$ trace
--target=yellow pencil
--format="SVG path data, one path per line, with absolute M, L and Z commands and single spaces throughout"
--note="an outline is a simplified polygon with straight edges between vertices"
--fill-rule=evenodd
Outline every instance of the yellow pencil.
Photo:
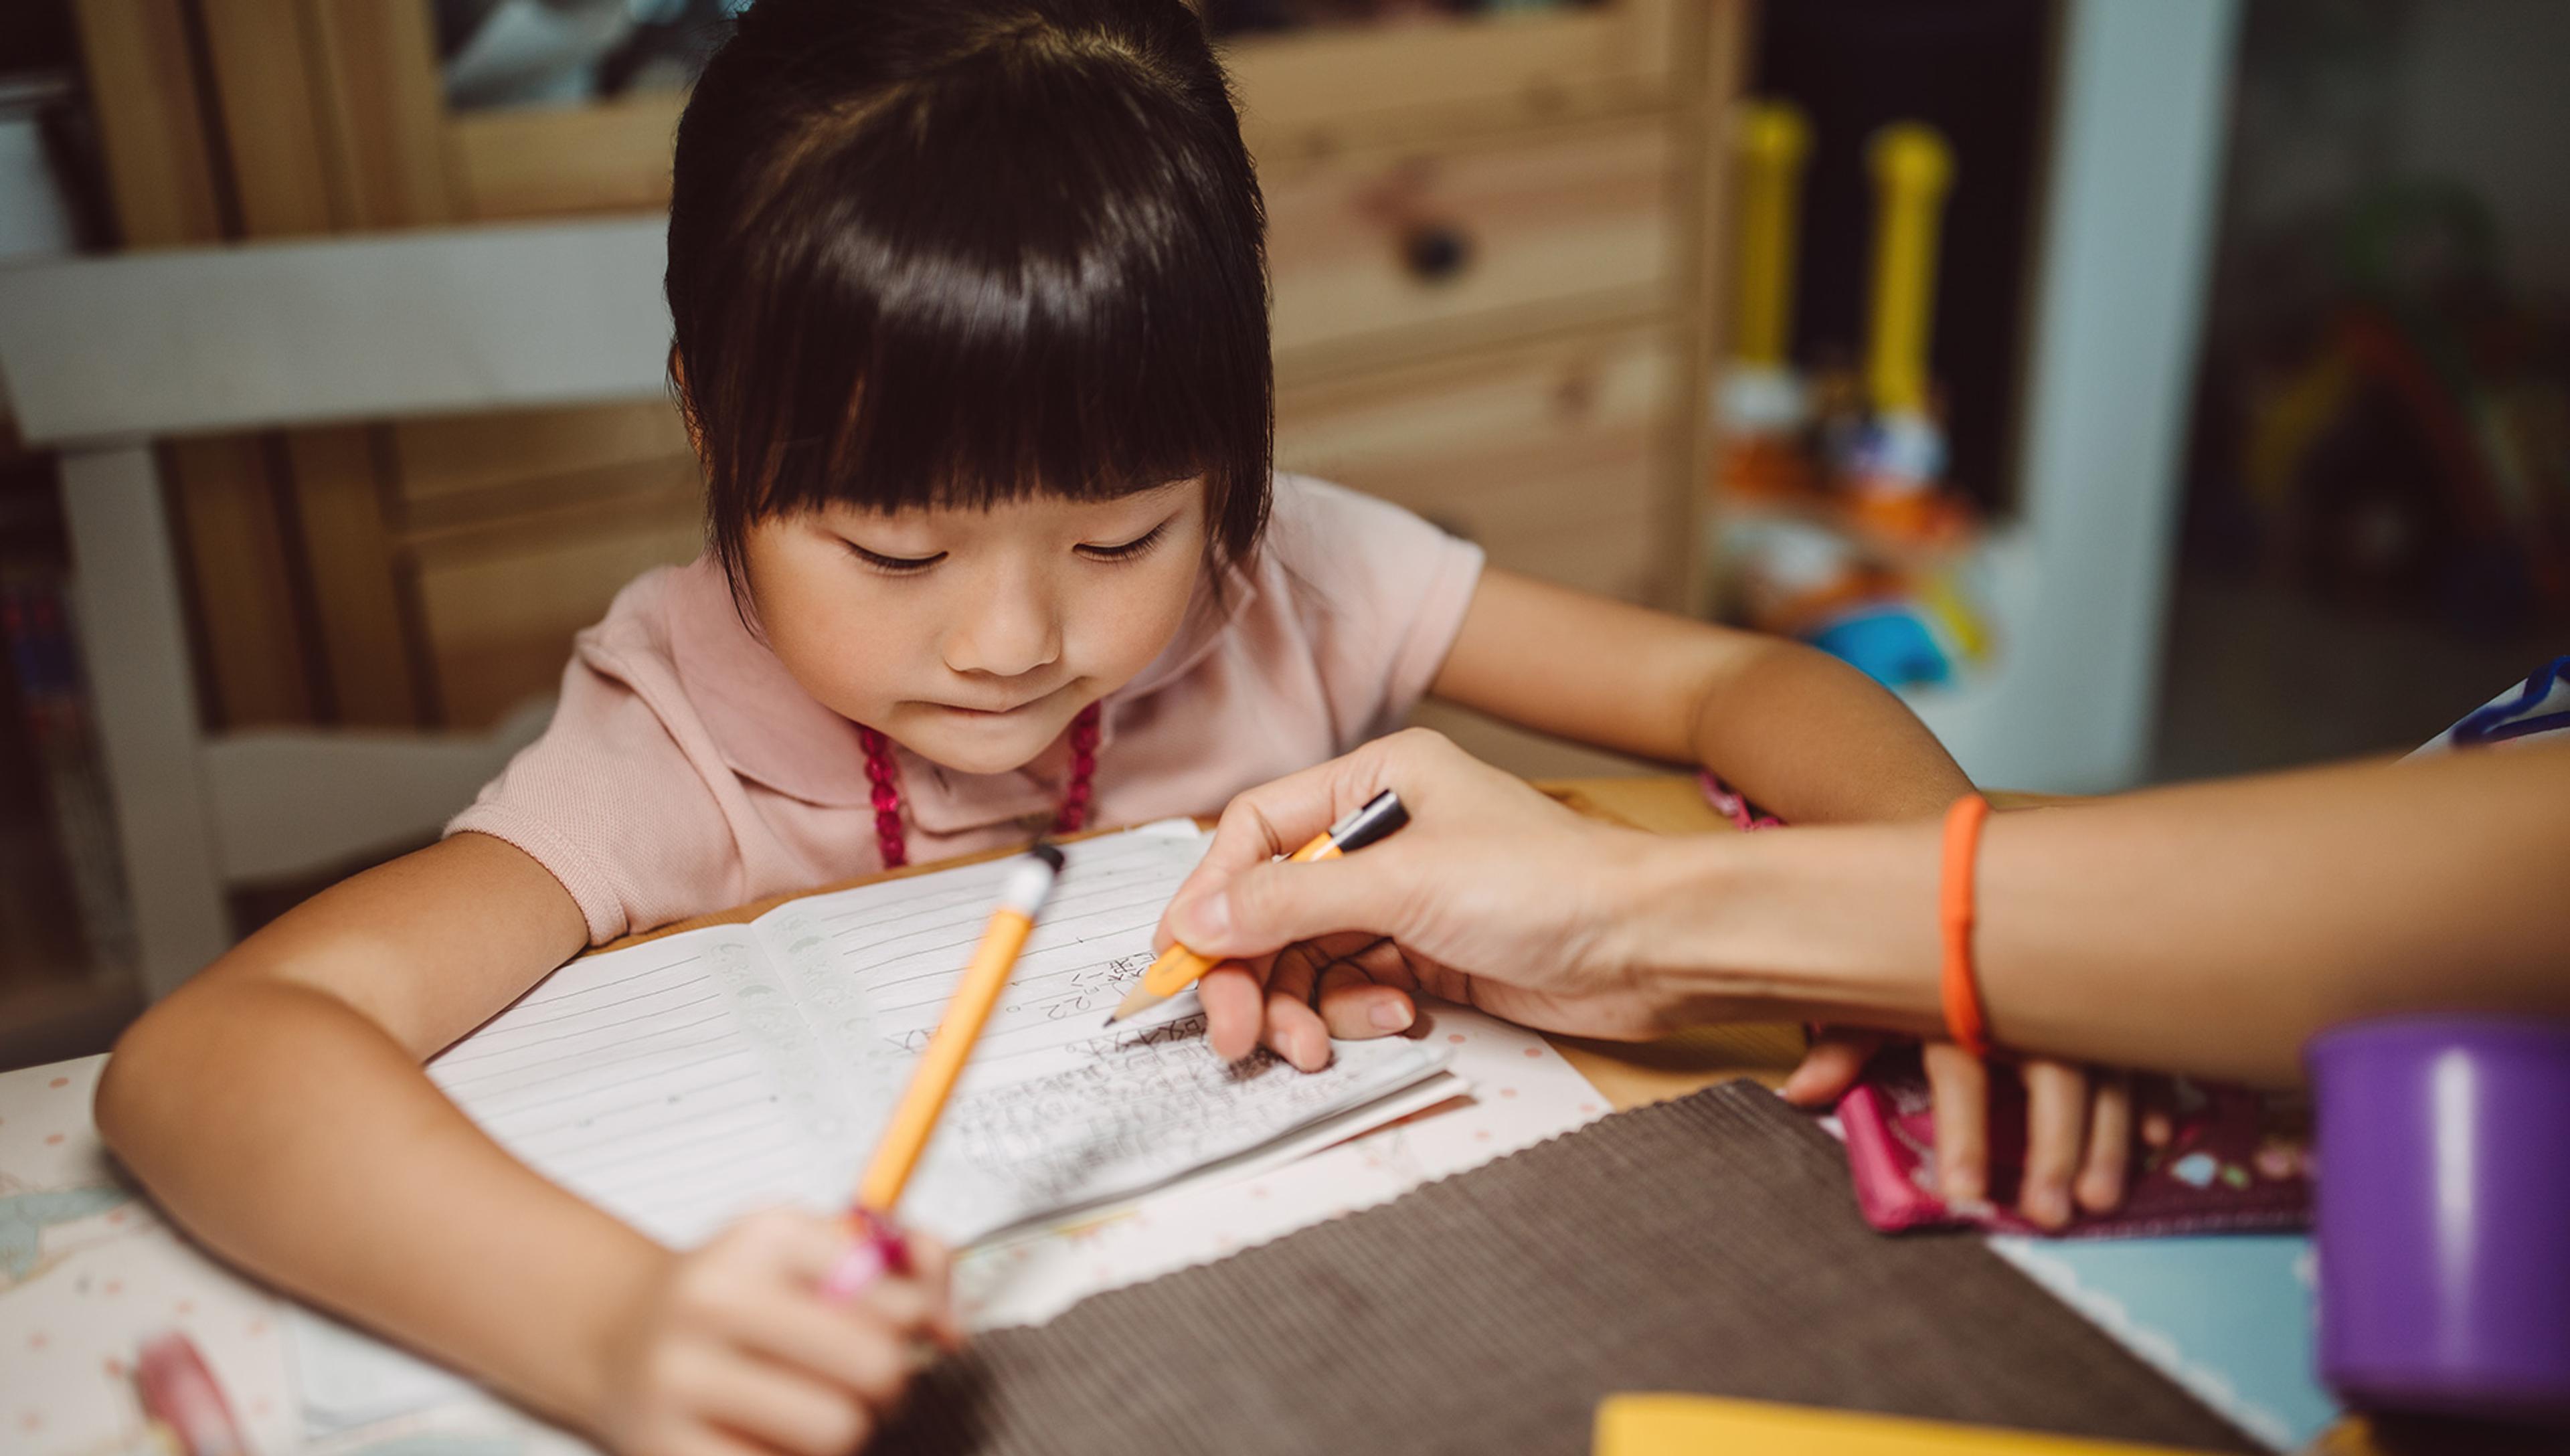
M 1337 857 L 1373 843 L 1393 833 L 1408 822 L 1408 812 L 1395 793 L 1386 789 L 1285 858 L 1288 863 L 1308 863 Z M 1140 980 L 1105 1021 L 1109 1025 L 1170 998 L 1194 983 L 1220 962 L 1218 957 L 1207 957 L 1179 943 L 1172 943 L 1151 965 Z
M 1003 989 L 1065 863 L 1061 851 L 1040 842 L 1004 887 L 1001 901 L 858 1186 L 857 1205 L 861 1213 L 889 1216 L 935 1129 L 943 1109 Z

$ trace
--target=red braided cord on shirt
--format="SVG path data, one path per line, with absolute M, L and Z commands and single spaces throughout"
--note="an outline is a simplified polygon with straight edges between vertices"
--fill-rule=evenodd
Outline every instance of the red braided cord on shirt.
M 900 869 L 909 864 L 897 767 L 888 738 L 876 729 L 860 725 L 857 731 L 864 751 L 883 869 Z M 1052 829 L 1055 834 L 1072 834 L 1083 828 L 1093 799 L 1092 782 L 1096 764 L 1101 704 L 1091 703 L 1075 717 L 1069 731 L 1071 773 Z

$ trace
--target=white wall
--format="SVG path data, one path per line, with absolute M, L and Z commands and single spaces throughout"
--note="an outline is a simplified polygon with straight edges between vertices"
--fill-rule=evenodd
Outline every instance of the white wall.
M 1994 547 L 2001 641 L 1994 675 L 1948 695 L 1920 694 L 1915 704 L 1976 781 L 2017 788 L 2086 793 L 2127 787 L 2143 777 L 2150 743 L 2180 471 L 2215 212 L 2239 5 L 2236 0 L 2075 0 L 2068 5 L 2034 292 L 2033 324 L 2020 437 L 2022 527 Z

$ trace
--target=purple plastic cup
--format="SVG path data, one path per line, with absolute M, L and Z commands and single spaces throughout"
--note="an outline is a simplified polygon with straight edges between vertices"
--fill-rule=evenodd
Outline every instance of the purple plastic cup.
M 2467 1015 L 2364 1021 L 2326 1032 L 2307 1047 L 2318 1132 L 2319 1362 L 2324 1380 L 2356 1407 L 2553 1423 L 2570 1421 L 2570 1024 Z

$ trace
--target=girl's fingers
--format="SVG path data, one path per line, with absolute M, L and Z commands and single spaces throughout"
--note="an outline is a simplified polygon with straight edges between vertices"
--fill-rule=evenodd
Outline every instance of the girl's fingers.
M 1294 944 L 1278 954 L 1266 987 L 1264 1042 L 1296 1069 L 1307 1072 L 1318 1071 L 1328 1064 L 1330 1057 L 1327 1029 L 1313 1003 L 1321 957 L 1311 944 Z
M 788 1369 L 805 1372 L 852 1392 L 874 1407 L 887 1407 L 898 1398 L 912 1370 L 900 1347 L 901 1327 L 886 1324 L 872 1312 L 872 1288 L 859 1307 L 833 1305 L 814 1298 L 775 1297 L 744 1304 L 740 1317 L 725 1331 L 733 1340 Z
M 2155 1149 L 2168 1147 L 2174 1136 L 2175 1126 L 2173 1117 L 2165 1107 L 2153 1104 L 2141 1112 L 2139 1119 L 2140 1136 L 2145 1146 Z
M 931 1320 L 931 1333 L 949 1353 L 959 1350 L 964 1342 L 964 1332 L 954 1303 L 952 1274 L 954 1258 L 952 1251 L 940 1241 L 916 1233 L 904 1235 L 913 1263 L 915 1279 L 936 1301 Z
M 1804 1058 L 1785 1083 L 1782 1094 L 1798 1107 L 1832 1106 L 1856 1083 L 1871 1059 L 1887 1039 L 1884 1034 L 1852 1028 L 1823 1027 L 1811 1043 Z
M 2023 1181 L 2018 1206 L 2021 1214 L 2040 1227 L 2053 1231 L 2066 1226 L 2072 1215 L 2071 1184 L 2080 1163 L 2088 1123 L 2087 1078 L 2082 1069 L 2055 1061 L 2036 1059 L 2027 1061 L 2022 1069 L 2028 1100 L 2027 1148 Z
M 843 1456 L 864 1442 L 872 1432 L 875 1419 L 864 1402 L 808 1376 L 729 1348 L 703 1347 L 676 1372 L 677 1393 L 686 1406 L 712 1424 L 796 1456 Z
M 943 1292 L 933 1292 L 914 1276 L 892 1276 L 883 1278 L 868 1286 L 854 1303 L 882 1326 L 903 1337 L 932 1328 L 944 1302 Z
M 2081 1208 L 2100 1214 L 2111 1212 L 2120 1205 L 2125 1189 L 2126 1172 L 2132 1151 L 2134 1097 L 2130 1075 L 2119 1072 L 2100 1075 L 2091 1105 L 2087 1149 L 2076 1185 L 2077 1200 Z
M 767 1288 L 782 1282 L 798 1288 L 810 1289 L 829 1277 L 854 1248 L 851 1234 L 842 1222 L 793 1209 L 768 1209 L 748 1214 L 718 1236 L 703 1254 L 715 1258 L 714 1266 L 698 1266 L 696 1286 L 704 1306 L 718 1311 L 725 1307 L 721 1292 L 748 1287 Z
M 644 1448 L 654 1456 L 773 1456 L 772 1452 L 731 1433 L 698 1423 L 689 1423 L 676 1429 L 651 1434 Z
M 1950 1204 L 1974 1204 L 1985 1197 L 1987 1170 L 1987 1071 L 1980 1060 L 1950 1043 L 1932 1042 L 1923 1047 L 1923 1063 L 1929 1083 L 1938 1184 L 1942 1197 Z

